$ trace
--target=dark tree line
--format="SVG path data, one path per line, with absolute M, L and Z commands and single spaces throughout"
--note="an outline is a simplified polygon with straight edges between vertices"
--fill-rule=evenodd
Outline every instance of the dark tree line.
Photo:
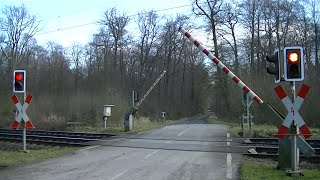
M 14 107 L 10 99 L 12 92 L 12 70 L 17 69 L 27 69 L 28 78 L 28 93 L 35 96 L 27 112 L 39 128 L 63 128 L 67 121 L 82 121 L 96 127 L 101 121 L 101 109 L 104 104 L 115 104 L 111 120 L 113 126 L 121 126 L 123 116 L 131 104 L 130 97 L 132 89 L 138 91 L 141 97 L 164 69 L 166 74 L 139 109 L 139 115 L 157 116 L 159 112 L 166 111 L 171 118 L 177 118 L 207 111 L 208 106 L 220 116 L 237 120 L 243 111 L 241 90 L 211 63 L 208 67 L 206 58 L 178 31 L 179 26 L 203 29 L 208 32 L 214 55 L 220 59 L 264 100 L 273 103 L 282 110 L 284 110 L 273 92 L 273 77 L 267 74 L 265 56 L 272 54 L 275 49 L 295 45 L 304 47 L 306 75 L 304 82 L 312 86 L 301 111 L 307 122 L 313 125 L 319 124 L 316 120 L 320 112 L 315 104 L 320 100 L 318 47 L 319 5 L 318 1 L 264 0 L 244 0 L 239 3 L 230 4 L 221 0 L 196 0 L 190 4 L 190 12 L 174 17 L 160 17 L 156 11 L 139 12 L 137 16 L 132 16 L 119 12 L 116 8 L 108 9 L 101 18 L 99 33 L 93 34 L 91 42 L 85 45 L 75 44 L 67 48 L 52 41 L 43 46 L 38 45 L 34 36 L 39 30 L 39 22 L 25 6 L 3 8 L 0 20 L 0 77 L 0 99 L 3 105 L 1 109 L 1 127 L 7 127 L 13 119 L 12 111 Z M 264 109 L 255 104 L 254 110 L 257 123 L 272 123 Z M 199 25 L 191 23 L 195 17 L 205 23 Z M 137 28 L 133 31 L 128 28 L 129 23 L 135 23 Z M 301 83 L 297 83 L 298 89 Z
M 256 0 L 244 0 L 237 4 L 229 4 L 221 0 L 213 1 L 195 1 L 194 10 L 198 6 L 207 22 L 207 31 L 218 36 L 213 36 L 218 42 L 215 49 L 215 54 L 218 50 L 217 56 L 230 66 L 263 100 L 271 102 L 286 114 L 286 112 L 273 90 L 276 84 L 273 84 L 273 77 L 265 72 L 268 65 L 265 59 L 266 55 L 272 55 L 275 49 L 282 49 L 287 46 L 302 46 L 304 50 L 305 60 L 306 77 L 304 83 L 309 84 L 313 90 L 308 95 L 308 99 L 304 104 L 301 111 L 307 122 L 313 125 L 320 124 L 315 120 L 319 114 L 315 104 L 319 98 L 319 80 L 318 75 L 319 71 L 318 60 L 319 45 L 318 32 L 320 7 L 317 1 L 264 0 L 260 1 Z M 216 83 L 213 90 L 217 96 L 213 100 L 213 109 L 223 116 L 241 114 L 242 110 L 241 101 L 242 98 L 241 93 L 230 81 L 225 78 L 221 80 L 221 73 L 214 76 Z M 263 123 L 271 123 L 267 113 L 264 109 L 256 105 L 254 111 L 257 118 L 255 121 Z M 288 88 L 288 83 L 280 83 L 287 87 L 287 92 L 290 92 Z M 237 32 L 240 26 L 243 30 L 242 34 Z M 297 83 L 297 91 L 298 91 L 302 83 Z M 203 12 L 211 12 L 210 16 Z M 217 28 L 209 28 L 214 24 Z M 200 2 L 206 2 L 200 6 Z M 234 27 L 238 28 L 236 32 Z

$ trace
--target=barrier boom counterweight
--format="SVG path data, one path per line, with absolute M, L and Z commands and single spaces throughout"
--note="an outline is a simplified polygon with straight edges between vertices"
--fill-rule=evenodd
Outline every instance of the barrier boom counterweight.
M 181 27 L 180 26 L 179 31 L 182 33 L 195 45 L 198 49 L 209 57 L 218 67 L 219 68 L 230 78 L 246 93 L 248 94 L 251 99 L 255 100 L 258 104 L 262 104 L 263 102 L 263 100 L 259 97 L 246 85 L 232 72 L 219 60 L 202 45 L 201 44 L 201 43 L 191 36 L 191 34 Z

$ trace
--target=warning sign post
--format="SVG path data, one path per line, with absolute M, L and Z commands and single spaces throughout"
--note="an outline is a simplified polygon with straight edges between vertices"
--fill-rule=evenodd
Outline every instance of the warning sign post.
M 290 100 L 290 99 L 281 86 L 276 86 L 275 90 L 278 96 L 288 111 L 288 113 L 282 124 L 279 128 L 277 135 L 279 139 L 279 155 L 278 168 L 286 170 L 286 174 L 292 176 L 298 176 L 302 175 L 302 174 L 299 168 L 299 148 L 306 157 L 313 155 L 315 151 L 305 140 L 300 137 L 300 135 L 305 137 L 306 139 L 312 136 L 311 132 L 301 116 L 299 110 L 310 88 L 308 85 L 303 84 L 299 92 L 297 98 L 295 91 L 295 82 L 291 82 L 292 97 L 293 101 Z M 293 127 L 290 126 L 293 124 Z
M 16 107 L 16 111 L 15 118 L 11 126 L 12 129 L 17 129 L 22 119 L 23 121 L 23 138 L 22 142 L 23 146 L 23 151 L 27 152 L 26 147 L 26 129 L 30 129 L 34 128 L 34 127 L 27 114 L 26 111 L 31 101 L 32 97 L 31 95 L 26 96 L 26 87 L 27 83 L 26 78 L 26 71 L 24 70 L 14 70 L 13 74 L 13 95 L 11 98 Z M 23 93 L 23 99 L 24 103 L 23 105 L 20 103 L 18 98 L 14 93 Z

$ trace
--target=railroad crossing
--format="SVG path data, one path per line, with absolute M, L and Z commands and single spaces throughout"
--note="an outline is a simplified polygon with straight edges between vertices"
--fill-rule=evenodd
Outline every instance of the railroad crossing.
M 285 106 L 288 111 L 288 113 L 283 123 L 279 129 L 277 136 L 281 139 L 287 136 L 290 141 L 291 153 L 291 168 L 290 175 L 300 173 L 297 163 L 299 155 L 296 151 L 298 146 L 306 156 L 312 155 L 315 151 L 306 141 L 302 139 L 299 135 L 303 135 L 307 139 L 312 135 L 308 127 L 299 113 L 299 110 L 310 87 L 306 85 L 303 85 L 296 100 L 294 92 L 292 102 L 281 86 L 276 87 L 275 90 L 277 94 Z M 302 56 L 303 58 L 302 48 L 298 47 L 288 47 L 283 50 L 284 58 L 284 68 L 288 70 L 281 71 L 282 65 L 278 63 L 275 69 L 272 70 L 268 69 L 268 73 L 276 75 L 276 82 L 281 82 L 283 79 L 288 82 L 301 81 L 304 79 L 304 74 L 303 63 Z M 264 102 L 258 95 L 245 84 L 216 57 L 211 54 L 200 42 L 195 39 L 186 31 L 181 26 L 179 29 L 196 47 L 213 61 L 216 66 L 220 69 L 245 93 L 253 100 L 259 104 L 263 104 Z M 18 114 L 11 128 L 16 129 L 22 119 L 25 123 L 25 128 L 34 128 L 26 112 L 32 98 L 30 95 L 26 98 L 25 102 L 22 106 L 15 94 L 12 99 L 18 111 Z M 165 69 L 137 104 L 133 106 L 125 116 L 124 123 L 125 131 L 131 130 L 133 126 L 132 116 L 138 109 L 141 104 L 156 85 L 164 75 L 166 72 Z M 14 87 L 13 91 L 16 93 L 22 93 L 26 94 L 25 86 L 26 84 L 26 74 L 24 70 L 14 71 Z M 292 134 L 288 134 L 288 131 L 293 121 L 296 123 L 302 133 L 300 134 L 297 132 Z M 280 53 L 278 49 L 272 57 L 267 57 L 267 60 L 273 63 L 278 62 Z M 191 127 L 187 127 L 177 135 L 179 136 L 188 131 Z M 295 93 L 295 84 L 292 82 L 292 88 Z M 279 149 L 279 157 L 283 156 L 282 155 Z M 231 156 L 229 153 L 227 156 L 229 160 Z M 273 111 L 277 112 L 273 107 Z M 297 71 L 300 74 L 296 74 Z M 150 156 L 154 153 L 153 151 Z M 227 152 L 229 152 L 228 148 Z
M 267 68 L 267 73 L 275 75 L 275 83 L 278 83 L 282 81 L 290 82 L 293 94 L 293 104 L 283 90 L 281 86 L 279 86 L 275 89 L 282 102 L 283 102 L 289 112 L 282 125 L 279 129 L 278 136 L 280 138 L 284 136 L 293 136 L 288 138 L 290 141 L 279 139 L 279 145 L 279 164 L 283 164 L 282 162 L 291 161 L 291 171 L 286 171 L 286 175 L 290 175 L 294 176 L 302 174 L 298 167 L 299 158 L 299 152 L 297 149 L 297 142 L 299 142 L 299 146 L 306 154 L 312 154 L 313 150 L 303 139 L 296 137 L 299 135 L 298 128 L 294 134 L 286 134 L 293 121 L 296 122 L 302 134 L 305 138 L 309 138 L 312 134 L 300 115 L 298 111 L 309 89 L 309 86 L 304 85 L 298 95 L 297 101 L 295 101 L 296 96 L 295 93 L 295 82 L 304 80 L 304 68 L 303 51 L 302 47 L 295 47 L 285 47 L 282 51 L 276 50 L 272 56 L 267 56 L 266 60 L 270 62 L 272 66 Z M 249 97 L 259 104 L 263 104 L 265 102 L 245 84 L 234 74 L 219 60 L 197 40 L 191 36 L 191 34 L 181 27 L 179 27 L 179 31 L 186 37 L 220 69 L 242 89 L 244 93 L 247 93 Z M 267 103 L 269 108 L 276 114 L 282 118 L 282 114 L 269 103 Z M 282 158 L 286 156 L 283 152 L 288 152 L 287 147 L 291 149 L 291 159 Z M 285 143 L 290 144 L 290 147 L 284 145 Z M 285 166 L 280 168 L 286 168 Z M 281 57 L 281 52 L 283 53 Z

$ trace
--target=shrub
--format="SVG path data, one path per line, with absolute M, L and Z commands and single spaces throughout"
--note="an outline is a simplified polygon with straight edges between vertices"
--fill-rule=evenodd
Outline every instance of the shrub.
M 42 119 L 41 121 L 37 121 L 33 123 L 35 125 L 37 129 L 52 130 L 65 130 L 66 128 L 66 122 L 65 118 L 56 114 L 51 114 L 48 116 L 40 119 Z

